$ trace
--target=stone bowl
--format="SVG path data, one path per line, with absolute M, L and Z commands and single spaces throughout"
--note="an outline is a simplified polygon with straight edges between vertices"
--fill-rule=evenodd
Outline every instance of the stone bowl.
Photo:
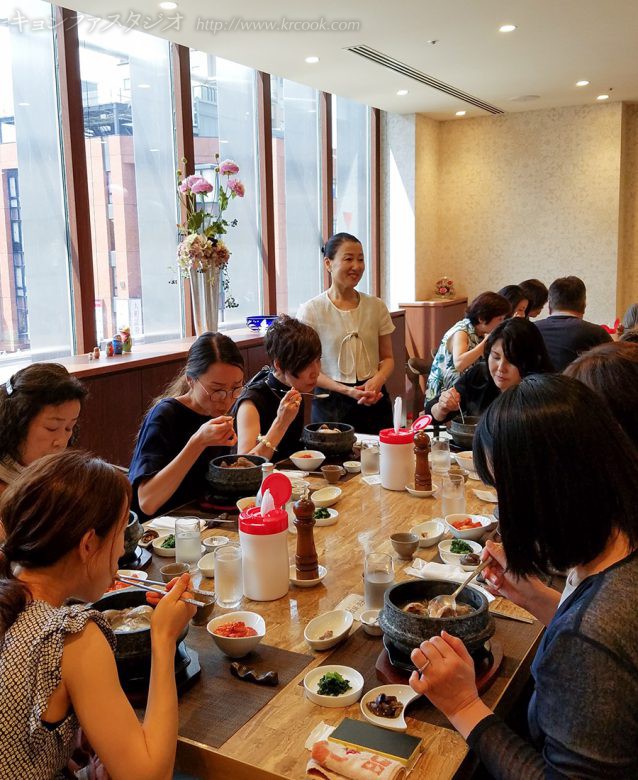
M 143 535 L 144 531 L 135 512 L 129 510 L 129 520 L 125 529 L 124 542 L 124 553 L 118 561 L 119 568 L 126 568 L 126 563 L 136 559 L 137 555 L 137 547 L 139 540 Z
M 213 491 L 216 495 L 237 499 L 243 497 L 256 495 L 260 487 L 262 479 L 262 464 L 267 462 L 264 457 L 253 455 L 225 455 L 214 458 L 210 462 L 206 477 L 207 481 L 212 485 Z M 229 463 L 236 461 L 240 457 L 253 463 L 254 467 L 238 468 L 230 468 L 222 466 L 222 462 Z
M 472 449 L 473 440 L 476 429 L 481 418 L 477 416 L 471 416 L 465 415 L 463 423 L 460 416 L 453 418 L 450 423 L 449 430 L 455 444 L 467 449 Z
M 495 633 L 494 618 L 489 614 L 487 598 L 477 590 L 467 587 L 457 596 L 457 602 L 470 605 L 475 611 L 465 616 L 441 618 L 432 618 L 404 612 L 402 608 L 409 603 L 415 601 L 429 600 L 439 594 L 451 594 L 459 585 L 446 581 L 414 579 L 402 582 L 387 589 L 384 595 L 384 606 L 379 616 L 379 624 L 387 638 L 400 650 L 409 656 L 412 650 L 423 642 L 440 633 L 444 629 L 449 633 L 462 639 L 469 652 L 477 651 Z
M 305 426 L 302 436 L 302 440 L 307 448 L 320 451 L 328 458 L 347 458 L 351 455 L 355 441 L 355 432 L 353 426 L 343 423 L 328 422 L 324 423 L 315 423 Z M 327 425 L 331 428 L 338 429 L 340 433 L 323 433 L 318 430 L 323 425 Z

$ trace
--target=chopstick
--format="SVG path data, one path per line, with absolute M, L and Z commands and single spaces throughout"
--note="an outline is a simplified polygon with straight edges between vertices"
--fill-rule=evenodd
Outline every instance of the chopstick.
M 129 578 L 118 575 L 114 578 L 126 584 L 133 585 L 147 591 L 157 593 L 164 596 L 168 593 L 165 588 L 161 589 L 146 585 L 147 581 L 143 581 L 133 578 Z M 204 607 L 208 605 L 203 602 L 187 598 L 179 599 L 197 607 Z M 164 585 L 164 583 L 157 583 L 157 581 L 149 581 L 159 584 Z

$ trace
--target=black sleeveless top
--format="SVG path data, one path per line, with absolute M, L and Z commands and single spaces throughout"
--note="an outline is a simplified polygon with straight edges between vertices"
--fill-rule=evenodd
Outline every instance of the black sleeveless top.
M 281 400 L 290 387 L 279 381 L 274 375 L 269 367 L 263 367 L 245 386 L 240 397 L 236 401 L 231 413 L 235 418 L 240 405 L 245 401 L 250 400 L 254 405 L 258 412 L 260 420 L 260 434 L 265 436 L 276 417 L 278 408 Z M 304 426 L 304 403 L 303 398 L 297 415 L 288 428 L 272 457 L 274 462 L 287 458 L 293 453 L 303 448 L 301 438 Z

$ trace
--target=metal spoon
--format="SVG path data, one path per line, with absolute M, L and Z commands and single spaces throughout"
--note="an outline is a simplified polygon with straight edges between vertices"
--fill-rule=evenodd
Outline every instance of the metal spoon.
M 300 395 L 305 396 L 311 396 L 318 399 L 323 399 L 329 397 L 330 393 L 329 392 L 316 394 L 311 392 L 299 392 Z M 283 389 L 275 388 L 271 388 L 284 395 L 289 391 Z
M 429 605 L 436 604 L 440 609 L 442 611 L 447 608 L 452 610 L 456 610 L 456 598 L 467 585 L 473 579 L 491 562 L 491 556 L 489 556 L 479 564 L 452 594 L 442 594 L 437 596 L 430 600 Z
M 459 410 L 462 422 L 462 424 L 466 424 L 464 422 L 464 415 L 461 407 L 459 405 Z

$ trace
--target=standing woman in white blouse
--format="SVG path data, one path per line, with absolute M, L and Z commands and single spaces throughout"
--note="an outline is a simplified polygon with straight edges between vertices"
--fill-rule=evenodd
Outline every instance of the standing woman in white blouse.
M 331 276 L 331 286 L 327 291 L 301 305 L 297 315 L 300 320 L 313 327 L 320 336 L 322 348 L 322 370 L 317 382 L 318 392 L 329 390 L 330 395 L 326 399 L 314 398 L 312 408 L 312 422 L 342 422 L 352 424 L 357 432 L 377 434 L 381 429 L 392 426 L 392 410 L 385 384 L 394 370 L 391 337 L 394 327 L 385 303 L 378 298 L 355 290 L 365 270 L 363 249 L 359 239 L 347 233 L 338 233 L 329 239 L 323 250 L 325 266 Z

